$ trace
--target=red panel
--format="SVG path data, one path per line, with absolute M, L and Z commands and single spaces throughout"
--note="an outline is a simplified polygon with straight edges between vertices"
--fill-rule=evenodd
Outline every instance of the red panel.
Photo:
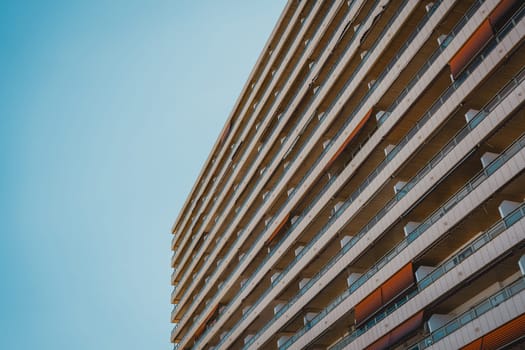
M 290 214 L 287 214 L 283 220 L 270 236 L 266 241 L 266 244 L 269 245 L 277 236 L 286 224 L 288 221 L 290 217 Z
M 382 293 L 382 303 L 385 304 L 393 299 L 403 291 L 409 287 L 414 283 L 414 279 L 413 266 L 411 262 L 402 268 L 381 285 Z
M 355 316 L 356 324 L 358 324 L 365 320 L 380 308 L 414 283 L 413 264 L 409 263 L 402 268 L 392 276 L 378 288 L 363 300 L 355 306 Z
M 461 348 L 460 350 L 482 350 L 482 345 L 483 343 L 482 338 L 479 338 Z
M 423 319 L 423 310 L 413 316 L 409 319 L 394 329 L 390 334 L 389 343 L 388 345 L 390 346 L 396 343 L 403 338 L 416 330 L 421 327 Z
M 402 324 L 398 326 L 392 331 L 379 339 L 367 348 L 367 350 L 382 350 L 391 348 L 392 345 L 396 343 L 404 337 L 417 329 L 421 326 L 423 319 L 423 310 L 406 321 Z
M 378 288 L 355 306 L 354 312 L 355 316 L 356 324 L 358 324 L 365 320 L 369 316 L 379 309 L 382 305 L 381 288 Z
M 452 76 L 455 78 L 462 72 L 469 63 L 476 55 L 486 44 L 493 36 L 493 31 L 488 19 L 486 19 L 467 41 L 463 46 L 452 58 L 449 63 Z
M 501 0 L 500 2 L 492 12 L 489 16 L 489 20 L 495 32 L 499 30 L 509 19 L 515 12 L 523 2 L 518 0 Z
M 503 325 L 489 333 L 483 336 L 483 341 L 482 348 L 485 350 L 495 350 L 500 348 L 524 336 L 525 334 L 525 314 L 524 314 Z
M 340 146 L 336 153 L 334 154 L 325 167 L 325 172 L 340 155 L 355 136 L 362 128 L 366 123 L 373 113 L 374 109 L 374 107 L 373 106 L 365 116 L 364 116 L 356 127 L 349 135 L 346 139 L 344 143 Z

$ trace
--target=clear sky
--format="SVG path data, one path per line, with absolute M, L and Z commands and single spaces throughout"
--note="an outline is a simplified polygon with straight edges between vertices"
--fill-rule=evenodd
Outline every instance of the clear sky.
M 76 349 L 170 349 L 170 229 L 249 74 L 285 4 L 285 0 L 265 1 L 227 0 L 216 1 L 96 0 L 73 1 L 69 0 L 5 0 L 0 2 L 0 331 L 0 349 Z

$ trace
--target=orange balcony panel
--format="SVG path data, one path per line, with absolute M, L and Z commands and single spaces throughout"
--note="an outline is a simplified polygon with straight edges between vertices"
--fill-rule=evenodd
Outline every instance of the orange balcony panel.
M 288 213 L 277 227 L 266 241 L 266 245 L 270 245 L 272 242 L 278 235 L 287 223 L 290 217 L 290 214 Z
M 391 348 L 391 346 L 399 341 L 409 334 L 416 330 L 421 326 L 423 319 L 423 310 L 413 316 L 409 319 L 400 325 L 395 328 L 389 333 L 379 339 L 367 348 L 367 350 L 382 350 Z
M 461 348 L 461 350 L 494 350 L 499 349 L 512 342 L 521 338 L 525 335 L 525 313 L 524 315 L 519 316 L 481 337 Z
M 501 348 L 506 345 L 514 341 L 519 339 L 525 335 L 525 314 L 524 314 L 503 325 L 484 336 L 483 337 L 482 345 L 482 349 L 491 350 L 495 350 Z
M 414 282 L 413 265 L 410 263 L 406 265 L 393 275 L 372 293 L 355 306 L 355 316 L 356 324 L 360 324 L 384 305 L 392 300 L 402 292 L 412 285 Z
M 335 154 L 334 154 L 325 167 L 325 172 L 331 166 L 344 150 L 352 140 L 359 132 L 361 130 L 373 113 L 374 109 L 374 107 L 372 107 L 367 114 L 363 117 L 359 123 L 354 129 L 348 136 L 344 142 L 339 148 Z
M 481 350 L 482 348 L 482 338 L 479 338 L 474 341 L 461 348 L 461 350 Z
M 423 311 L 419 312 L 406 321 L 394 329 L 390 334 L 389 342 L 389 346 L 396 343 L 411 333 L 418 329 L 422 325 L 423 319 Z
M 354 311 L 356 324 L 358 324 L 365 320 L 382 306 L 381 288 L 377 288 L 377 289 L 356 305 Z
M 489 20 L 495 32 L 502 28 L 503 26 L 515 12 L 523 2 L 519 0 L 502 0 L 496 7 L 489 16 Z
M 382 303 L 385 304 L 394 299 L 398 295 L 409 287 L 414 284 L 414 279 L 413 266 L 411 262 L 402 268 L 381 285 L 382 292 Z
M 455 80 L 459 75 L 476 55 L 487 43 L 493 36 L 493 30 L 488 18 L 480 26 L 467 41 L 463 46 L 452 58 L 449 63 L 451 74 Z

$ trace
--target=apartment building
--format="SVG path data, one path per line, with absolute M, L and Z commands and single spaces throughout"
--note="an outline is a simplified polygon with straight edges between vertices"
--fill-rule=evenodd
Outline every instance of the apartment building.
M 290 0 L 282 13 L 174 225 L 173 231 L 171 340 L 176 349 L 492 349 L 525 347 L 525 53 L 525 2 L 518 0 Z

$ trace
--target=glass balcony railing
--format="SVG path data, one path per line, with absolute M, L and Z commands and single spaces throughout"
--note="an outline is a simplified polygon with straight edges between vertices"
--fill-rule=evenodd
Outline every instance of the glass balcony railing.
M 300 84 L 299 88 L 293 97 L 289 99 L 289 103 L 285 108 L 283 114 L 287 112 L 301 89 L 304 85 L 310 75 L 306 74 Z M 261 173 L 253 187 L 248 196 L 247 194 L 245 201 L 239 207 L 247 207 L 248 201 L 263 178 L 264 173 L 265 172 Z M 282 119 L 280 122 L 275 124 L 270 133 L 268 139 L 274 138 L 275 134 L 284 126 Z M 324 15 L 323 19 L 319 21 L 312 35 L 313 38 L 317 33 L 327 15 L 331 11 L 327 11 Z M 225 206 L 225 208 L 231 208 L 236 197 L 232 196 L 228 202 Z M 274 98 L 274 100 L 269 108 L 267 113 L 263 119 L 267 118 L 269 112 L 274 105 L 278 98 Z M 248 168 L 247 173 L 254 167 L 257 161 L 256 157 Z M 233 222 L 241 215 L 238 213 L 230 220 Z M 278 158 L 277 153 L 274 157 L 268 164 L 272 164 L 274 160 Z M 235 226 L 231 224 L 225 229 L 228 230 Z M 204 251 L 204 247 L 199 250 L 198 254 L 202 254 L 202 251 Z M 305 51 L 302 52 L 301 59 L 307 51 L 305 46 Z M 224 240 L 229 235 L 224 235 Z M 344 18 L 340 20 L 340 24 L 341 24 Z M 251 143 L 255 144 L 256 139 Z M 234 192 L 234 193 L 238 191 L 238 187 Z M 191 269 L 188 269 L 187 272 L 188 274 Z M 301 62 L 300 58 L 297 62 Z M 297 123 L 297 125 L 300 121 L 300 118 Z M 225 188 L 220 193 L 224 192 Z M 251 146 L 246 149 L 252 148 Z M 297 70 L 297 64 L 295 68 Z M 187 276 L 182 277 L 186 278 Z
M 372 268 L 367 273 L 362 275 L 357 281 L 353 283 L 347 291 L 341 295 L 310 322 L 309 328 L 318 322 L 330 311 L 338 305 L 379 270 L 402 250 L 455 205 L 455 204 L 493 172 L 501 167 L 502 164 L 525 146 L 525 136 L 523 136 L 515 143 L 503 154 L 490 164 L 476 177 L 457 193 L 457 198 L 454 197 L 445 204 L 442 210 L 435 213 L 426 221 L 409 234 L 398 246 L 391 251 Z M 487 115 L 487 108 L 493 109 L 496 105 L 494 101 L 501 101 L 504 95 L 508 95 L 513 87 L 517 86 L 524 78 L 523 69 L 518 76 L 514 79 L 481 111 L 472 119 L 470 123 L 459 132 L 442 150 L 447 152 L 457 143 L 456 139 L 463 139 L 472 128 L 478 125 L 481 120 Z M 313 278 L 309 282 L 303 289 L 305 289 L 312 285 L 322 274 L 325 271 L 339 260 L 342 255 L 362 237 L 361 232 L 342 248 L 340 252 Z M 393 206 L 392 202 L 397 201 L 407 193 L 413 187 L 415 183 L 412 179 L 376 216 L 370 221 L 377 222 L 375 218 L 384 216 L 389 209 Z M 513 19 L 494 39 L 497 43 L 510 30 L 506 27 L 514 27 L 525 12 L 525 8 L 516 14 Z M 433 167 L 441 156 L 441 152 L 427 165 L 414 179 L 416 182 Z M 304 328 L 290 338 L 283 348 L 287 348 L 286 344 L 291 344 L 308 330 Z M 463 77 L 465 78 L 474 67 L 471 66 Z M 490 45 L 484 50 L 490 50 L 496 45 Z M 473 66 L 478 66 L 474 61 Z
M 366 181 L 351 197 L 334 215 L 323 229 L 311 239 L 308 245 L 304 247 L 297 257 L 293 260 L 274 282 L 274 284 L 279 282 L 279 281 L 286 273 L 288 271 L 294 267 L 299 260 L 317 241 L 326 231 L 329 227 L 343 212 L 347 208 L 350 203 L 354 201 L 357 197 L 366 187 L 371 181 Z M 418 124 L 414 130 L 416 130 L 408 135 L 407 134 L 406 142 L 403 142 L 399 145 L 398 150 L 407 143 L 409 139 L 413 137 L 416 131 L 420 129 L 422 124 Z M 393 157 L 390 157 L 386 159 L 385 163 L 380 165 L 380 170 L 375 172 L 376 175 L 380 172 Z M 276 315 L 274 319 L 278 317 L 287 310 L 287 307 L 283 307 Z M 262 334 L 262 332 L 273 322 L 269 322 L 260 330 L 258 334 Z M 304 215 L 303 215 L 296 221 L 290 230 L 292 230 L 300 221 Z M 247 346 L 254 342 L 257 338 L 257 335 L 247 343 Z M 481 114 L 473 119 L 478 122 L 480 121 Z M 408 188 L 413 184 L 409 183 L 404 189 L 406 194 Z M 421 121 L 425 122 L 431 117 L 427 114 L 427 118 L 423 118 Z M 259 302 L 269 291 L 268 289 L 259 299 Z M 397 200 L 401 199 L 403 194 L 403 193 L 398 195 Z M 470 16 L 473 11 L 469 11 L 465 16 Z M 468 126 L 471 128 L 475 127 L 474 122 Z M 307 288 L 313 284 L 313 281 L 311 284 L 307 284 L 304 288 Z M 352 245 L 357 241 L 354 240 L 348 244 Z M 444 101 L 442 100 L 438 100 L 440 106 Z M 256 271 L 257 272 L 261 267 L 265 263 L 263 262 Z M 454 91 L 460 85 L 457 85 L 453 87 Z M 430 65 L 426 65 L 423 69 L 427 69 Z M 444 152 L 448 153 L 449 149 L 445 149 Z M 433 162 L 431 166 L 433 167 L 436 164 Z M 434 61 L 436 57 L 439 55 L 434 55 Z M 386 211 L 392 207 L 387 205 L 388 209 Z M 316 200 L 314 200 L 312 205 L 315 204 Z M 253 307 L 254 307 L 258 304 L 256 302 Z M 276 247 L 279 247 L 280 241 Z M 398 103 L 394 103 L 395 107 Z M 428 167 L 427 171 L 431 169 Z M 421 177 L 425 175 L 422 173 Z M 350 245 L 346 248 L 349 249 Z M 476 8 L 480 5 L 476 4 L 474 5 L 478 5 Z M 440 53 L 443 50 L 439 50 Z M 421 74 L 417 74 L 418 77 Z M 405 97 L 405 94 L 401 95 Z M 456 142 L 460 141 L 456 139 Z M 319 197 L 323 193 L 320 193 Z M 347 251 L 346 249 L 343 253 Z M 299 296 L 303 294 L 302 292 Z M 396 203 L 392 203 L 392 205 Z M 389 109 L 392 110 L 393 108 Z
M 351 43 L 355 42 L 357 35 L 362 30 L 361 26 L 358 31 L 354 35 L 352 39 L 338 59 L 331 68 L 330 72 L 329 72 L 328 76 L 332 76 L 331 75 L 335 69 L 347 52 L 351 46 Z M 264 176 L 260 176 L 249 195 L 247 196 L 245 202 L 240 207 L 245 207 L 247 203 L 246 203 L 262 180 Z M 279 156 L 279 152 L 277 152 L 269 163 L 269 164 L 273 164 L 275 161 L 279 161 L 283 160 Z M 232 251 L 236 243 L 241 237 L 240 234 L 235 242 L 231 246 L 229 251 Z M 279 179 L 278 179 L 274 188 L 278 185 L 285 174 L 283 173 Z M 307 124 L 311 122 L 311 121 L 316 114 L 312 114 L 308 119 Z M 301 121 L 300 118 L 296 123 L 296 125 L 291 129 L 297 129 L 298 125 Z M 250 224 L 257 216 L 258 212 L 256 212 L 250 221 Z M 319 93 L 320 89 L 318 89 L 314 95 L 314 98 Z M 348 12 L 349 12 L 354 4 L 353 2 L 349 7 Z M 312 103 L 314 99 L 312 99 L 306 108 L 308 108 Z M 319 126 L 319 123 L 312 132 L 313 134 Z M 239 215 L 239 213 L 232 219 L 235 220 Z M 347 87 L 351 79 L 347 83 L 343 89 Z M 230 224 L 227 229 L 228 229 L 234 226 Z M 274 127 L 274 131 L 272 131 L 272 135 L 274 134 L 276 129 Z M 290 107 L 291 103 L 287 106 L 287 110 Z M 380 1 L 376 0 L 376 5 Z M 340 96 L 342 91 L 337 95 Z M 324 84 L 320 86 L 320 88 L 324 86 Z M 363 61 L 360 66 L 360 68 L 363 64 Z M 293 159 L 296 160 L 297 156 Z M 271 193 L 272 189 L 268 192 Z M 307 80 L 305 79 L 303 83 Z M 265 174 L 263 172 L 261 175 Z M 273 220 L 275 220 L 275 215 Z M 331 106 L 335 105 L 335 103 Z M 325 80 L 328 81 L 329 79 Z M 271 138 L 272 136 L 268 137 Z M 271 225 L 271 223 L 268 224 Z
M 261 120 L 265 119 L 269 116 L 269 112 L 276 102 L 278 96 L 275 94 L 274 99 L 265 116 Z M 294 71 L 298 64 L 305 54 L 308 46 L 305 46 L 300 58 L 297 61 L 294 67 Z M 275 74 L 270 76 L 270 81 L 262 94 L 266 94 L 271 82 L 277 75 Z M 313 5 L 309 10 L 308 14 L 305 16 L 305 20 L 301 21 L 300 23 L 301 27 L 307 20 L 306 20 L 311 14 L 313 7 Z M 247 152 L 247 150 L 253 148 L 256 140 L 254 139 L 248 148 L 245 148 L 243 155 Z M 219 177 L 223 176 L 226 170 L 229 163 L 225 163 Z M 315 35 L 321 23 L 329 12 L 328 10 L 322 19 L 319 23 L 315 30 L 313 35 Z M 176 250 L 174 255 L 179 254 L 178 249 L 182 249 L 185 244 L 181 244 L 179 248 Z M 233 152 L 236 152 L 235 146 L 231 151 L 228 157 L 233 156 Z M 221 195 L 226 191 L 226 186 L 220 191 L 219 195 Z M 197 230 L 203 230 L 204 224 L 204 220 L 200 226 Z M 279 67 L 275 69 L 276 71 L 281 68 L 282 63 L 283 64 L 284 60 L 279 63 Z M 285 56 L 289 53 L 291 46 L 289 46 L 286 51 Z M 197 217 L 202 214 L 203 206 L 197 215 Z M 333 0 L 330 6 L 333 6 L 334 2 Z M 256 113 L 254 108 L 252 113 Z M 274 129 L 277 129 L 277 124 Z M 188 230 L 193 230 L 193 227 Z M 219 203 L 217 201 L 216 207 Z M 192 211 L 189 209 L 188 213 Z M 211 211 L 215 210 L 214 207 Z M 217 181 L 218 184 L 221 181 Z M 187 250 L 191 252 L 191 249 Z M 184 260 L 188 258 L 186 256 Z M 305 79 L 309 76 L 307 75 Z M 245 118 L 249 119 L 250 117 Z M 233 167 L 233 163 L 231 166 Z
M 279 310 L 273 320 L 277 319 L 281 315 L 302 295 L 361 238 L 366 234 L 373 225 L 378 221 L 429 171 L 458 143 L 475 127 L 484 119 L 487 114 L 495 108 L 500 101 L 512 91 L 515 86 L 522 82 L 525 77 L 524 71 L 522 71 L 504 88 L 446 145 L 411 181 L 407 183 L 399 193 L 366 225 L 364 229 L 342 248 L 338 254 L 315 276 L 299 291 L 289 303 Z M 299 260 L 317 241 L 328 228 L 331 223 L 330 222 L 317 234 L 310 241 L 301 251 L 298 255 L 277 278 L 273 283 L 278 283 L 281 278 L 285 275 L 287 271 L 291 270 Z M 474 63 L 467 71 L 462 80 L 451 87 L 454 91 L 459 85 L 480 62 Z M 339 209 L 337 217 L 341 214 L 344 209 L 353 201 L 358 197 L 353 194 L 346 203 Z M 397 148 L 401 145 L 405 145 L 417 132 L 409 132 L 405 142 L 400 143 Z M 257 334 L 261 334 L 273 321 L 266 324 Z M 413 130 L 419 130 L 421 127 L 418 121 Z M 440 98 L 437 102 L 441 105 L 444 100 Z M 422 121 L 426 122 L 430 118 L 423 118 Z M 264 293 L 259 299 L 260 300 L 268 293 Z M 431 107 L 431 111 L 436 111 L 437 109 Z M 450 96 L 446 91 L 444 94 Z M 256 340 L 257 335 L 252 339 Z M 488 50 L 493 47 L 487 47 Z M 395 148 L 391 153 L 397 150 Z M 258 304 L 256 302 L 253 307 Z M 358 190 L 359 193 L 363 192 Z
M 418 282 L 416 290 L 410 292 L 401 299 L 384 310 L 368 321 L 354 332 L 337 343 L 332 349 L 341 349 L 350 343 L 400 307 L 413 297 L 436 281 L 446 273 L 454 268 L 467 258 L 480 249 L 525 216 L 525 206 L 522 202 L 522 205 L 507 216 L 497 222 L 479 237 L 465 247 L 459 252 L 436 268 L 433 272 Z M 388 257 L 394 251 L 395 253 L 392 257 L 396 255 L 411 242 L 408 238 L 403 241 L 390 253 L 382 259 L 383 267 Z M 356 290 L 362 284 L 357 281 L 352 285 L 359 284 L 351 291 L 352 287 L 332 302 L 338 304 Z M 525 137 L 522 137 L 520 141 L 515 145 L 522 145 L 517 150 L 522 149 L 525 145 Z M 513 148 L 508 149 L 513 153 Z M 475 181 L 479 178 L 475 176 Z M 374 270 L 373 275 L 378 270 Z M 285 343 L 284 349 L 287 348 Z M 508 155 L 509 159 L 512 156 Z M 364 279 L 369 280 L 369 277 Z M 421 231 L 418 236 L 422 233 Z
M 408 347 L 409 350 L 423 350 L 434 344 L 458 330 L 462 327 L 491 310 L 497 307 L 502 303 L 521 293 L 525 288 L 525 277 L 521 277 L 516 281 L 478 304 L 474 307 L 452 320 L 442 327 L 434 331 L 423 340 L 418 343 Z
M 307 14 L 303 16 L 303 20 L 297 23 L 302 27 L 306 23 L 312 13 L 312 11 L 315 6 L 311 6 L 308 10 Z M 270 79 L 265 89 L 261 94 L 263 96 L 267 93 L 271 83 L 278 74 L 270 74 L 269 77 Z M 220 175 L 217 177 L 222 177 L 227 168 L 228 163 L 225 163 L 222 170 Z M 300 58 L 294 67 L 294 70 L 300 60 L 304 55 L 307 50 L 307 46 L 305 46 Z M 289 61 L 283 59 L 279 64 L 277 68 L 274 69 L 274 71 L 278 71 L 281 67 L 283 63 Z M 248 117 L 244 117 L 247 121 L 255 114 L 256 108 L 251 109 L 252 114 Z M 286 57 L 289 53 L 292 46 L 291 44 L 286 50 L 283 56 Z M 236 151 L 234 146 L 230 151 L 230 153 L 227 158 L 231 157 Z M 277 99 L 277 95 L 276 94 L 274 100 L 269 109 L 270 110 L 273 106 Z M 268 113 L 260 120 L 263 120 L 267 118 L 269 114 Z M 197 216 L 202 213 L 203 208 L 202 207 Z M 327 11 L 322 19 L 324 19 L 329 11 Z M 245 148 L 243 155 L 247 150 L 252 148 Z M 221 194 L 224 192 L 225 188 L 223 188 L 220 193 Z M 202 229 L 203 224 L 200 225 L 202 226 L 198 228 L 198 230 Z M 333 5 L 334 1 L 332 0 L 331 8 Z M 254 141 L 251 145 L 253 149 Z M 217 183 L 221 182 L 218 179 Z M 318 32 L 316 29 L 314 33 Z M 319 26 L 315 28 L 318 29 Z M 189 210 L 188 213 L 192 211 Z
M 356 281 L 342 294 L 337 298 L 310 322 L 307 328 L 303 328 L 292 337 L 288 341 L 284 346 L 289 343 L 291 344 L 332 310 L 368 280 L 386 264 L 396 256 L 409 244 L 418 237 L 430 226 L 453 207 L 459 200 L 452 198 L 443 207 L 447 210 L 438 211 L 427 220 L 408 235 L 408 237 L 399 244 L 375 264 L 368 272 L 364 274 Z M 464 128 L 460 130 L 452 140 L 403 188 L 402 192 L 398 193 L 389 203 L 400 200 L 399 193 L 403 196 L 432 168 L 436 165 L 438 161 L 451 151 L 453 147 L 447 147 L 457 144 L 461 140 L 482 120 L 488 115 L 489 108 L 492 111 L 497 105 L 493 101 L 502 101 L 503 95 L 507 95 L 513 90 L 508 87 L 515 86 L 525 78 L 524 70 L 514 79 L 475 116 Z M 478 176 L 471 181 L 477 185 L 487 176 L 499 168 L 504 162 L 518 151 L 525 146 L 525 137 L 523 137 L 507 151 L 506 156 L 502 156 L 488 166 L 484 171 L 485 177 Z M 328 270 L 326 266 L 332 266 L 350 249 L 345 246 L 340 251 L 312 280 L 317 281 L 322 274 Z M 457 193 L 462 198 L 468 193 L 464 192 L 468 185 Z M 385 207 L 392 207 L 388 203 Z M 353 246 L 352 241 L 347 244 Z M 516 80 L 519 76 L 520 81 Z M 420 283 L 425 283 L 424 280 Z
M 397 256 L 412 242 L 450 210 L 469 193 L 471 192 L 488 177 L 503 165 L 509 159 L 525 146 L 525 134 L 513 144 L 501 155 L 497 158 L 470 181 L 440 208 L 430 216 L 393 249 L 382 258 L 369 270 L 356 281 L 343 293 L 336 298 L 305 327 L 300 330 L 283 345 L 284 350 L 287 348 L 301 336 L 325 317 L 328 313 L 334 309 L 386 265 L 390 261 Z M 509 218 L 513 223 L 522 217 L 514 212 Z M 332 260 L 325 266 L 333 266 Z M 420 285 L 425 285 L 425 279 L 420 282 Z M 480 248 L 479 239 L 472 244 L 478 244 Z M 522 205 L 520 213 L 525 214 Z M 327 271 L 324 267 L 321 271 Z M 333 258 L 339 260 L 337 256 Z
M 269 112 L 277 100 L 278 96 L 274 96 L 274 100 L 269 108 L 267 114 L 261 119 L 264 120 L 269 116 Z M 311 12 L 314 6 L 312 6 L 309 10 L 308 14 L 304 17 L 307 18 L 299 24 L 302 26 L 308 20 L 306 20 L 311 14 Z M 302 58 L 305 54 L 307 50 L 307 46 L 305 46 L 300 58 L 297 61 L 295 67 L 297 67 L 298 62 L 300 62 Z M 274 74 L 276 75 L 271 75 L 270 81 L 267 86 L 263 94 L 264 95 L 269 87 L 271 82 L 278 75 Z M 219 177 L 222 177 L 225 172 L 227 168 L 225 167 L 230 163 L 225 163 Z M 247 152 L 248 149 L 252 149 L 254 144 L 256 140 L 254 139 L 250 146 L 244 150 L 243 155 Z M 235 148 L 231 149 L 229 157 L 233 156 L 233 152 L 236 152 Z M 202 222 L 200 226 L 197 230 L 203 230 L 204 226 L 204 222 Z M 280 69 L 284 61 L 284 60 L 280 62 L 279 66 L 276 70 Z M 292 45 L 290 45 L 286 51 L 285 56 L 287 55 Z M 328 10 L 322 19 L 319 23 L 321 23 L 329 12 Z M 203 206 L 197 215 L 197 217 L 202 214 Z M 220 192 L 220 196 L 225 192 L 226 188 L 224 188 Z M 313 35 L 315 35 L 320 25 L 318 25 L 315 30 Z M 251 113 L 255 113 L 255 109 L 253 109 Z M 333 6 L 334 0 L 330 6 Z M 219 204 L 218 202 L 214 205 L 216 206 Z M 193 228 L 190 228 L 189 231 L 193 230 Z M 251 118 L 251 116 L 246 118 L 247 119 Z M 221 181 L 217 181 L 218 184 Z M 184 247 L 184 244 L 180 245 Z M 188 251 L 192 251 L 189 248 Z M 188 257 L 185 257 L 184 261 Z M 210 210 L 213 211 L 214 209 Z M 175 252 L 178 253 L 178 251 Z
M 501 304 L 501 303 L 522 292 L 525 288 L 525 277 L 520 277 L 517 281 L 499 291 L 483 301 L 470 310 L 464 313 L 436 331 L 419 343 L 414 345 L 409 348 L 411 350 L 420 350 L 426 348 L 454 332 L 463 326 Z M 418 288 L 412 291 L 386 309 L 350 335 L 346 337 L 340 342 L 331 347 L 330 350 L 341 350 L 378 323 L 406 303 L 434 281 L 432 281 L 427 286 L 423 287 L 418 286 Z
M 270 74 L 266 76 L 269 77 L 269 81 L 265 89 L 261 92 L 261 96 L 267 93 L 272 81 L 279 75 L 276 74 Z M 308 9 L 308 13 L 303 16 L 304 20 L 298 22 L 301 28 L 307 21 L 312 13 L 314 6 L 313 6 Z M 283 59 L 273 71 L 277 71 L 281 68 L 283 63 L 289 61 L 287 60 Z M 290 45 L 283 54 L 284 59 L 289 54 L 292 45 Z M 225 163 L 221 172 L 222 174 L 218 176 L 221 177 L 225 170 L 228 163 Z M 234 149 L 231 149 L 229 154 L 227 158 L 231 157 L 235 151 Z M 247 120 L 252 117 L 255 112 L 254 108 L 250 116 L 245 118 Z M 195 203 L 193 208 L 187 211 L 188 215 L 195 209 Z M 207 183 L 206 184 L 202 184 L 201 189 L 201 194 Z M 198 214 L 199 216 L 202 212 L 202 207 Z M 304 56 L 304 51 L 303 54 Z
M 360 64 L 358 68 L 340 91 L 337 96 L 333 101 L 332 105 L 329 107 L 325 113 L 325 115 L 330 112 L 335 105 L 339 98 L 352 80 L 361 67 L 365 65 L 368 57 L 366 57 Z M 338 64 L 345 55 L 347 50 L 350 48 L 352 43 L 356 41 L 357 35 L 362 29 L 362 27 L 360 27 L 348 45 L 347 45 L 345 50 L 336 63 L 332 67 L 329 74 L 330 74 L 334 71 Z M 272 224 L 277 216 L 291 199 L 295 191 L 289 194 L 290 195 L 285 202 L 267 225 L 268 226 Z M 399 14 L 408 0 L 405 0 L 402 5 L 400 5 L 398 10 L 390 22 L 391 23 Z M 296 187 L 296 188 L 300 186 L 306 179 L 310 175 L 312 171 L 315 166 L 311 168 Z M 277 181 L 273 189 L 268 192 L 271 193 L 280 183 L 286 172 L 284 172 Z M 318 159 L 316 165 L 318 164 L 324 155 L 328 152 L 330 145 L 324 151 Z M 306 142 L 298 152 L 295 157 L 291 162 L 295 161 L 298 157 L 302 149 L 306 146 Z M 279 152 L 274 157 L 270 163 L 271 163 L 278 158 L 280 162 Z M 325 185 L 324 190 L 336 179 L 332 177 L 332 179 L 329 183 Z M 317 130 L 320 124 L 320 122 L 311 133 L 313 134 Z M 378 40 L 374 45 L 370 51 L 372 51 L 378 44 Z M 236 243 L 239 238 L 231 246 L 230 250 L 232 250 Z M 266 231 L 259 235 L 258 241 L 266 232 Z M 346 120 L 345 127 L 349 124 L 351 120 Z M 313 113 L 309 119 L 309 123 L 315 115 Z M 258 213 L 256 213 L 252 218 L 251 222 Z M 343 132 L 341 131 L 336 135 L 338 136 Z M 434 7 L 431 13 L 428 14 L 428 16 L 433 13 Z M 376 1 L 375 5 L 377 5 L 379 1 Z M 245 253 L 245 257 L 249 254 Z M 320 92 L 318 88 L 317 93 Z M 298 224 L 297 222 L 294 227 Z M 236 267 L 238 268 L 240 264 Z M 311 103 L 307 106 L 311 105 Z M 320 196 L 316 197 L 319 198 Z
M 471 11 L 467 12 L 466 16 L 468 17 L 471 16 L 474 11 Z M 464 20 L 465 24 L 467 20 Z M 377 82 L 375 86 L 379 85 L 377 84 Z M 408 40 L 407 43 L 408 45 Z M 397 57 L 399 57 L 398 55 Z

